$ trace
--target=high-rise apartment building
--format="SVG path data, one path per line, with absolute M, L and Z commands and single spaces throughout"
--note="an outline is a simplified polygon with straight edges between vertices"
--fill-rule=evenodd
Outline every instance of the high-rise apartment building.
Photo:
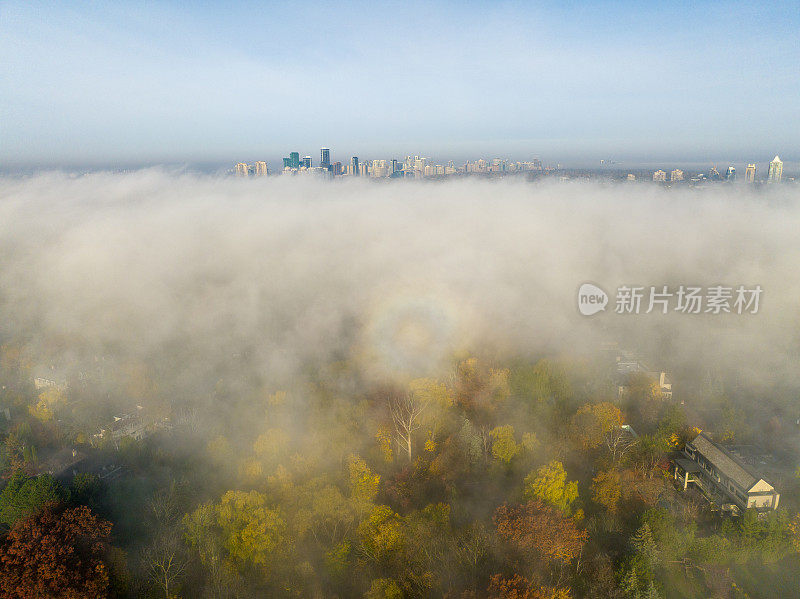
M 247 164 L 242 162 L 235 164 L 234 170 L 235 174 L 238 176 L 248 177 L 249 173 L 249 169 Z
M 356 176 L 360 175 L 359 166 L 359 159 L 356 155 L 351 158 L 351 175 Z
M 770 162 L 769 166 L 768 177 L 768 183 L 777 183 L 781 181 L 782 177 L 782 170 L 783 164 L 779 157 L 776 155 L 774 159 Z
M 675 169 L 671 171 L 670 175 L 670 179 L 672 182 L 683 181 L 684 179 L 684 174 L 682 170 L 680 169 Z
M 320 166 L 323 168 L 327 168 L 331 165 L 330 160 L 330 152 L 329 148 L 321 148 L 320 153 Z
M 421 178 L 425 176 L 425 172 L 427 167 L 429 167 L 429 159 L 424 157 L 415 156 L 413 164 L 413 171 L 415 178 Z
M 370 174 L 372 177 L 379 178 L 387 177 L 391 174 L 389 171 L 389 166 L 386 160 L 376 160 L 378 159 L 372 161 Z
M 267 164 L 265 161 L 257 161 L 254 165 L 254 174 L 257 176 L 266 176 L 269 174 Z
M 667 173 L 662 170 L 658 170 L 653 173 L 653 181 L 661 182 L 665 182 L 666 180 Z
M 726 173 L 725 177 L 726 181 L 735 181 L 736 177 L 736 172 L 735 167 L 731 166 L 729 166 L 726 171 Z
M 297 152 L 291 152 L 289 155 L 289 164 L 290 168 L 294 168 L 295 169 L 299 168 L 299 153 Z
M 331 165 L 332 169 L 332 172 L 334 176 L 338 176 L 342 175 L 343 171 L 341 162 L 335 162 Z
M 489 168 L 490 172 L 505 172 L 506 168 L 506 160 L 498 158 L 493 159 Z
M 754 183 L 755 181 L 757 169 L 755 164 L 748 164 L 745 171 L 745 181 L 749 183 Z
M 306 167 L 304 168 L 310 169 L 312 165 L 312 161 L 311 156 L 305 156 L 302 161 L 301 166 Z

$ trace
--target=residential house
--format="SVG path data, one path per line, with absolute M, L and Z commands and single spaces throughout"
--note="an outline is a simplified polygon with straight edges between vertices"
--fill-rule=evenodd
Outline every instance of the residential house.
M 642 374 L 652 381 L 657 384 L 663 399 L 670 400 L 673 396 L 671 379 L 665 371 L 659 370 L 653 370 L 634 357 L 632 353 L 623 351 L 616 357 L 616 372 L 618 380 L 618 396 L 620 399 L 628 393 L 629 387 L 628 381 L 631 375 L 638 374 Z
M 755 508 L 761 511 L 777 509 L 780 496 L 773 486 L 763 479 L 752 466 L 746 464 L 730 451 L 715 442 L 705 433 L 700 433 L 694 440 L 686 444 L 682 456 L 673 460 L 674 467 L 673 471 L 674 477 L 686 491 L 690 483 L 697 485 L 709 499 L 723 507 L 732 505 L 739 509 Z
M 54 366 L 50 366 L 38 365 L 33 370 L 33 381 L 35 389 L 38 391 L 48 388 L 56 388 L 62 391 L 68 389 L 68 383 L 65 371 Z

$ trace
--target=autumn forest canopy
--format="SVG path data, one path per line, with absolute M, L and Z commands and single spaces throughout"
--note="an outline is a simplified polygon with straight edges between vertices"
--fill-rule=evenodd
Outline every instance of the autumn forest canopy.
M 74 178 L 54 173 L 0 182 L 0 597 L 148 597 L 179 598 L 320 597 L 495 599 L 611 599 L 796 597 L 800 572 L 800 431 L 797 315 L 800 207 L 792 187 L 752 197 L 740 191 L 668 191 L 595 184 L 543 185 L 479 182 L 420 185 L 224 180 L 155 170 Z M 589 318 L 577 312 L 575 291 L 586 280 L 600 285 L 759 284 L 766 290 L 760 314 L 614 314 L 613 308 Z M 738 509 L 676 474 L 676 461 L 701 433 L 720 446 L 758 457 L 750 463 L 781 495 L 777 509 Z

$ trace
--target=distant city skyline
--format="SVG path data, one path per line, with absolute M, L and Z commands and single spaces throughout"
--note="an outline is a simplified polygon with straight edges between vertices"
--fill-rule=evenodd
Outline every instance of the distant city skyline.
M 430 178 L 474 174 L 497 175 L 530 174 L 559 174 L 564 175 L 581 171 L 602 176 L 615 176 L 632 181 L 650 179 L 655 182 L 696 184 L 718 181 L 733 183 L 738 181 L 736 165 L 726 161 L 719 162 L 722 173 L 715 163 L 701 165 L 697 168 L 686 167 L 686 173 L 674 163 L 668 166 L 650 172 L 645 165 L 632 166 L 610 160 L 602 160 L 597 164 L 580 167 L 542 160 L 537 156 L 530 160 L 521 161 L 500 157 L 489 158 L 485 157 L 463 161 L 450 160 L 440 161 L 421 155 L 407 155 L 401 158 L 367 157 L 352 156 L 342 164 L 342 160 L 332 160 L 332 148 L 324 147 L 319 150 L 320 161 L 315 163 L 310 154 L 301 159 L 299 151 L 292 151 L 282 158 L 277 168 L 270 170 L 265 161 L 257 161 L 251 164 L 238 162 L 224 172 L 242 177 L 287 174 L 314 174 L 332 176 L 351 176 L 375 178 Z M 758 163 L 748 163 L 744 168 L 745 175 L 743 181 L 747 183 L 779 183 L 784 180 L 795 182 L 795 177 L 791 173 L 783 180 L 783 163 L 777 155 L 768 164 L 765 177 L 758 177 Z
M 750 181 L 751 166 L 755 168 L 755 181 L 767 181 L 771 159 L 758 156 L 756 160 L 709 160 L 695 161 L 676 159 L 652 161 L 629 161 L 608 159 L 562 160 L 539 153 L 531 153 L 525 158 L 515 159 L 506 154 L 477 156 L 455 159 L 450 157 L 421 154 L 417 151 L 414 155 L 426 157 L 431 163 L 445 165 L 449 162 L 460 165 L 482 159 L 489 161 L 496 158 L 510 162 L 528 162 L 541 159 L 543 166 L 570 170 L 623 171 L 654 172 L 663 169 L 667 174 L 666 180 L 671 181 L 671 173 L 675 170 L 682 172 L 708 172 L 713 166 L 722 170 L 722 177 L 729 167 L 734 167 L 737 181 Z M 265 157 L 265 153 L 246 154 L 239 152 L 225 160 L 204 162 L 180 161 L 103 162 L 91 163 L 27 164 L 21 165 L 0 163 L 0 174 L 31 173 L 54 170 L 76 173 L 103 171 L 130 171 L 155 167 L 165 167 L 172 170 L 217 174 L 232 172 L 237 164 L 243 164 L 254 169 L 268 169 L 270 176 L 282 171 L 284 157 Z M 345 152 L 339 152 L 334 148 L 326 148 L 329 153 L 330 166 L 334 169 L 339 168 L 345 173 L 353 157 Z M 402 162 L 406 155 L 391 153 L 370 156 L 360 153 L 366 161 L 383 160 L 389 169 L 393 160 Z M 781 170 L 783 179 L 800 177 L 800 162 L 783 162 Z M 313 167 L 320 166 L 320 160 L 312 158 Z M 302 166 L 302 157 L 298 154 L 298 167 Z
M 103 1 L 59 4 L 10 0 L 0 7 L 0 117 L 2 121 L 0 168 L 43 166 L 116 166 L 166 163 L 229 164 L 232 157 L 273 162 L 287 147 L 318 148 L 337 145 L 345 156 L 401 156 L 422 151 L 433 157 L 505 156 L 519 161 L 546 155 L 563 163 L 586 164 L 603 158 L 642 163 L 735 161 L 744 166 L 758 156 L 780 154 L 789 171 L 800 159 L 800 46 L 796 39 L 800 18 L 796 2 L 772 2 L 768 11 L 749 2 L 596 4 L 496 2 L 375 3 L 343 2 L 330 5 L 278 3 L 206 3 L 192 7 L 169 1 L 143 5 Z

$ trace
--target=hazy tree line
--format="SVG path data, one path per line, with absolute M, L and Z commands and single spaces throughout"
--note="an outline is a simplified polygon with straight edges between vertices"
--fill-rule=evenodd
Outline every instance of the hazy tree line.
M 139 442 L 101 443 L 94 451 L 124 467 L 124 475 L 109 481 L 92 472 L 56 477 L 39 473 L 40 455 L 59 448 L 87 446 L 98 420 L 97 387 L 35 390 L 31 383 L 31 359 L 24 349 L 10 343 L 2 346 L 2 409 L 9 408 L 10 420 L 1 415 L 0 594 L 5 597 L 291 597 L 610 598 L 631 599 L 665 597 L 677 590 L 700 597 L 745 597 L 750 592 L 738 577 L 744 564 L 798 570 L 800 535 L 796 486 L 784 490 L 784 508 L 763 519 L 748 511 L 741 518 L 721 518 L 697 494 L 678 492 L 669 477 L 667 457 L 697 433 L 681 406 L 662 398 L 657 384 L 635 376 L 621 399 L 604 360 L 557 356 L 509 360 L 463 356 L 441 377 L 379 382 L 364 376 L 354 360 L 340 360 L 309 369 L 292 388 L 278 389 L 257 378 L 216 374 L 211 402 L 171 401 L 157 366 L 131 362 L 120 366 L 117 395 L 146 403 L 151 414 L 168 416 L 172 425 Z M 746 415 L 728 400 L 720 400 L 724 435 L 746 435 Z M 621 425 L 633 425 L 635 436 Z

